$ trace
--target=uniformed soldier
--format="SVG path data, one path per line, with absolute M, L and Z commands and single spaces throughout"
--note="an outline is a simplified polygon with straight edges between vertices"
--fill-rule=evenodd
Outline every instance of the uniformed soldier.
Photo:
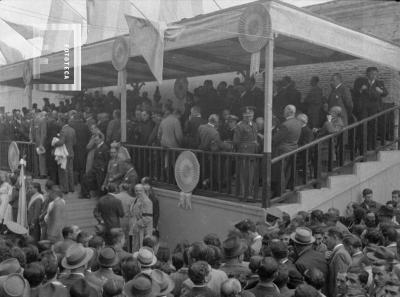
M 120 184 L 120 191 L 122 187 L 128 188 L 131 185 L 136 185 L 138 181 L 138 175 L 134 167 L 130 162 L 130 160 L 126 160 L 128 161 L 125 161 L 125 173 Z
M 248 106 L 242 109 L 243 120 L 238 123 L 234 131 L 233 142 L 236 147 L 237 152 L 242 153 L 250 154 L 254 154 L 258 153 L 259 147 L 257 140 L 257 126 L 253 120 L 254 116 L 254 107 Z M 256 169 L 256 165 L 255 160 L 243 159 L 240 162 L 239 171 L 240 169 L 240 179 L 241 191 L 242 195 L 248 199 L 252 199 L 254 194 L 254 174 Z
M 132 252 L 138 251 L 142 246 L 143 238 L 149 235 L 152 235 L 153 227 L 153 207 L 152 202 L 146 194 L 144 186 L 141 184 L 137 184 L 135 187 L 136 198 L 135 202 L 131 205 L 132 225 L 131 231 L 130 233 L 132 237 Z
M 124 176 L 125 176 L 126 170 L 125 162 L 119 160 L 118 157 L 118 152 L 116 148 L 115 147 L 111 147 L 110 152 L 110 158 L 107 169 L 107 173 L 103 183 L 102 190 L 107 189 L 110 184 L 114 185 L 116 189 L 119 189 L 119 186 Z

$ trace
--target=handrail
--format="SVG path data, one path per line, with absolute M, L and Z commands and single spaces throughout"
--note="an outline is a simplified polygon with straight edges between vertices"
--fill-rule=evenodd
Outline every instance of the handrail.
M 374 115 L 356 122 L 345 127 L 341 130 L 337 132 L 324 136 L 313 141 L 292 151 L 289 152 L 281 155 L 272 159 L 271 162 L 272 164 L 276 163 L 293 155 L 300 152 L 317 145 L 320 143 L 327 141 L 329 139 L 334 138 L 339 135 L 344 133 L 349 130 L 357 127 L 363 125 L 363 124 L 379 117 L 387 113 L 389 113 L 400 109 L 400 105 L 397 105 L 393 107 L 380 112 Z

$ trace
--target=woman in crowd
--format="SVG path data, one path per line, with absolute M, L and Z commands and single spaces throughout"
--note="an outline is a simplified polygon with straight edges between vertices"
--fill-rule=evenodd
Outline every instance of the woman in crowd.
M 12 193 L 12 187 L 8 182 L 6 173 L 2 172 L 0 174 L 0 221 L 9 221 L 12 219 L 12 215 L 11 208 L 9 204 L 10 196 Z

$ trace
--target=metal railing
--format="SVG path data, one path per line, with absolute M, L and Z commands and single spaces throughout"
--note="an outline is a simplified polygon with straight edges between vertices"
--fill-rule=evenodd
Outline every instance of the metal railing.
M 254 202 L 261 202 L 263 180 L 261 163 L 263 158 L 263 154 L 248 154 L 225 152 L 214 152 L 198 150 L 191 150 L 196 156 L 200 165 L 200 176 L 199 183 L 194 192 L 195 194 L 223 198 L 235 198 L 241 201 Z M 140 177 L 147 176 L 151 177 L 156 184 L 162 187 L 177 189 L 174 172 L 174 166 L 179 154 L 187 149 L 176 148 L 176 149 L 148 146 L 133 145 L 125 144 L 131 155 L 135 167 Z
M 347 126 L 339 132 L 322 137 L 289 153 L 284 154 L 272 159 L 271 166 L 274 173 L 277 177 L 272 185 L 274 196 L 280 196 L 289 190 L 290 191 L 298 190 L 307 187 L 320 187 L 326 176 L 337 171 L 341 168 L 354 164 L 355 162 L 364 161 L 370 156 L 377 153 L 379 151 L 395 145 L 396 150 L 400 142 L 399 135 L 399 112 L 400 106 L 395 106 L 379 113 Z
M 232 199 L 242 201 L 260 203 L 264 206 L 269 206 L 271 201 L 280 201 L 271 197 L 280 197 L 288 191 L 294 191 L 309 187 L 319 188 L 327 176 L 344 167 L 359 161 L 364 161 L 372 154 L 394 145 L 397 147 L 400 142 L 399 133 L 399 106 L 395 106 L 370 117 L 345 127 L 340 132 L 322 137 L 289 153 L 284 154 L 272 159 L 271 164 L 271 176 L 267 176 L 267 154 L 247 154 L 228 152 L 215 152 L 196 150 L 191 150 L 196 156 L 200 164 L 200 181 L 193 193 L 220 199 Z M 152 146 L 145 146 L 125 144 L 131 155 L 133 163 L 140 177 L 148 176 L 152 178 L 156 186 L 171 189 L 178 190 L 175 179 L 174 166 L 177 158 L 181 152 L 187 150 L 182 148 L 170 149 Z M 35 176 L 38 174 L 37 157 L 34 144 L 27 142 L 17 142 L 21 155 L 27 154 L 27 170 Z M 0 170 L 9 170 L 7 154 L 10 141 L 0 141 Z

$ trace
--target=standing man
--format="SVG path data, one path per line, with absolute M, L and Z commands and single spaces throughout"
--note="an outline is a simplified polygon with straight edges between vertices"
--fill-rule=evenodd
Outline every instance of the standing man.
M 73 118 L 70 122 L 70 126 L 75 130 L 76 138 L 76 143 L 74 147 L 74 166 L 73 164 L 74 172 L 74 178 L 76 182 L 81 180 L 85 171 L 86 167 L 86 159 L 87 155 L 86 151 L 86 147 L 89 141 L 90 136 L 90 132 L 88 126 L 84 123 L 82 113 L 78 113 L 73 116 Z
M 349 123 L 349 119 L 352 115 L 353 107 L 353 103 L 350 91 L 342 82 L 342 76 L 338 73 L 334 73 L 331 78 L 331 84 L 332 90 L 329 96 L 328 101 L 328 109 L 333 108 L 331 107 L 337 106 L 341 107 L 342 111 L 342 117 L 344 125 L 347 126 Z
M 121 114 L 120 110 L 114 110 L 113 113 L 113 119 L 108 123 L 106 131 L 106 144 L 110 144 L 114 141 L 119 142 L 121 138 Z
M 46 151 L 46 163 L 49 177 L 55 184 L 59 184 L 58 170 L 58 166 L 53 154 L 53 150 L 51 145 L 53 137 L 57 137 L 61 127 L 57 121 L 58 115 L 57 111 L 53 111 L 48 114 L 47 121 L 47 128 L 45 149 Z
M 210 114 L 207 124 L 200 125 L 198 129 L 198 133 L 200 141 L 199 148 L 200 150 L 213 151 L 218 151 L 229 150 L 230 146 L 222 141 L 218 129 L 219 117 L 215 114 Z
M 46 114 L 47 114 L 44 110 L 43 112 L 39 112 L 33 120 L 32 139 L 35 144 L 36 151 L 38 156 L 39 168 L 39 172 L 40 178 L 47 178 L 46 155 L 46 147 L 47 125 Z
M 117 189 L 111 184 L 108 189 L 108 194 L 100 198 L 93 212 L 94 216 L 100 224 L 104 224 L 107 231 L 109 231 L 113 228 L 121 228 L 120 219 L 124 217 L 124 211 L 123 206 L 121 201 L 114 196 Z
M 305 98 L 303 102 L 305 106 L 306 113 L 309 117 L 310 123 L 310 128 L 319 128 L 321 123 L 320 117 L 323 100 L 323 93 L 322 89 L 318 86 L 319 80 L 319 76 L 313 76 L 310 81 L 311 88 L 310 88 L 309 92 Z
M 346 273 L 348 269 L 352 262 L 352 259 L 349 253 L 346 249 L 343 244 L 343 234 L 338 227 L 332 227 L 325 233 L 324 237 L 325 243 L 328 249 L 331 253 L 328 260 L 329 273 L 328 274 L 328 296 L 335 297 L 337 293 L 336 290 L 337 289 L 336 285 L 338 273 Z
M 358 95 L 361 117 L 363 119 L 372 116 L 376 114 L 382 110 L 382 99 L 388 95 L 388 92 L 384 85 L 383 81 L 378 80 L 378 69 L 375 67 L 368 67 L 366 71 L 366 77 L 358 79 L 354 86 L 355 88 L 354 93 Z M 377 133 L 375 122 L 373 121 L 368 124 L 368 128 L 369 132 L 367 136 L 367 143 L 368 149 L 373 149 L 375 146 L 376 135 Z M 378 131 L 382 129 L 379 129 L 383 123 L 379 123 L 378 127 Z M 386 138 L 386 135 L 382 136 Z
M 258 152 L 259 146 L 257 140 L 257 127 L 254 121 L 254 107 L 247 106 L 242 111 L 243 120 L 238 123 L 235 129 L 233 139 L 233 144 L 236 146 L 237 152 L 242 153 L 254 154 Z M 240 160 L 240 186 L 243 197 L 247 194 L 246 198 L 251 199 L 254 192 L 254 176 L 256 168 L 255 160 Z M 246 194 L 247 188 L 248 190 Z
M 131 234 L 132 236 L 132 251 L 135 252 L 139 250 L 143 242 L 143 238 L 149 235 L 152 235 L 153 227 L 153 206 L 151 201 L 145 192 L 144 186 L 141 184 L 137 184 L 135 187 L 136 199 L 131 208 L 132 220 Z
M 375 67 L 368 67 L 366 70 L 366 77 L 362 80 L 360 80 L 358 86 L 355 85 L 355 92 L 358 92 L 360 95 L 361 117 L 362 119 L 373 115 L 377 113 L 381 110 L 382 106 L 382 99 L 388 95 L 388 92 L 384 85 L 383 81 L 378 80 L 378 69 Z
M 92 168 L 84 176 L 81 183 L 81 198 L 90 199 L 90 191 L 97 191 L 96 195 L 100 195 L 101 189 L 100 189 L 103 184 L 106 174 L 107 166 L 109 158 L 108 150 L 108 146 L 104 143 L 104 135 L 101 133 L 95 136 L 95 142 L 96 148 L 94 153 L 93 162 Z
M 108 163 L 107 172 L 101 190 L 105 190 L 106 189 L 112 184 L 118 189 L 121 182 L 125 174 L 126 169 L 125 160 L 121 161 L 118 157 L 118 153 L 116 147 L 111 147 L 110 150 L 110 157 L 111 157 Z
M 60 134 L 60 140 L 54 146 L 60 146 L 65 145 L 68 152 L 67 162 L 66 169 L 58 168 L 59 172 L 60 184 L 61 190 L 65 193 L 74 192 L 74 183 L 73 170 L 74 150 L 73 148 L 76 143 L 76 137 L 75 130 L 68 125 L 69 117 L 65 115 L 61 117 L 62 128 Z
M 285 121 L 277 128 L 277 132 L 273 135 L 272 140 L 272 152 L 274 157 L 290 152 L 298 148 L 298 142 L 300 138 L 302 129 L 302 123 L 295 117 L 296 113 L 296 107 L 293 105 L 287 105 L 284 109 L 284 115 Z M 278 195 L 281 194 L 279 185 L 281 184 L 280 182 L 281 170 L 278 166 L 282 166 L 285 173 L 286 186 L 290 184 L 292 178 L 291 173 L 291 169 L 292 163 L 290 159 L 286 164 L 283 160 L 282 162 L 273 167 L 272 184 L 272 189 L 274 193 Z
M 158 132 L 158 138 L 162 147 L 171 148 L 178 148 L 182 145 L 183 134 L 180 122 L 177 116 L 173 111 L 172 107 L 168 105 L 165 106 L 166 112 L 166 117 L 161 121 Z
M 198 147 L 199 143 L 198 142 L 198 129 L 201 125 L 206 124 L 206 121 L 202 118 L 200 108 L 197 106 L 193 106 L 190 111 L 190 115 L 184 126 L 184 133 L 185 145 L 186 147 L 194 149 Z

